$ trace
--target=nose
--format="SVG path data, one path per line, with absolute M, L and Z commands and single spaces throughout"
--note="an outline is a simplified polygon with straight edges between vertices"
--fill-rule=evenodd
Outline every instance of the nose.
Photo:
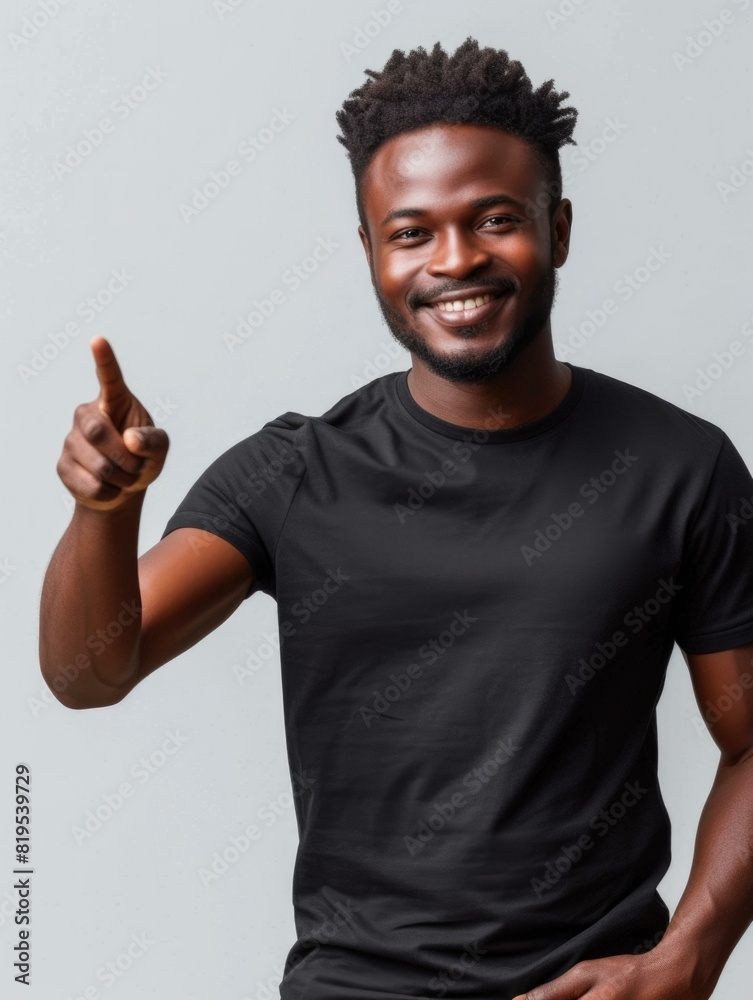
M 484 247 L 476 234 L 465 231 L 459 227 L 451 227 L 437 235 L 430 262 L 426 268 L 431 275 L 446 275 L 461 278 L 489 264 L 493 255 Z

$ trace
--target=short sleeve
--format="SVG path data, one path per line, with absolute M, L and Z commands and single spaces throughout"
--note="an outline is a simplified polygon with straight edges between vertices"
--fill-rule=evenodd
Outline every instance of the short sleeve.
M 254 581 L 243 600 L 260 590 L 274 597 L 276 592 L 275 569 L 275 551 L 288 511 L 305 472 L 306 416 L 290 412 L 271 420 L 258 431 L 230 447 L 211 463 L 192 485 L 167 522 L 161 538 L 180 527 L 195 527 L 211 532 L 231 543 L 247 558 L 253 569 Z
M 753 478 L 741 456 L 725 433 L 703 496 L 695 511 L 685 542 L 679 579 L 680 587 L 674 608 L 676 642 L 687 653 L 704 653 L 715 652 L 753 642 Z

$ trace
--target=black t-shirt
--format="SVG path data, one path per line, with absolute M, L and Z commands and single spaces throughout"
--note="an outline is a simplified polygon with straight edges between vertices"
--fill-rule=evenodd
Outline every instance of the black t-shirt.
M 419 996 L 508 998 L 549 980 L 583 959 L 644 951 L 658 942 L 670 915 L 656 889 L 670 862 L 670 825 L 657 780 L 656 706 L 675 641 L 688 653 L 714 652 L 753 640 L 753 478 L 721 428 L 639 387 L 571 363 L 570 392 L 550 414 L 524 426 L 504 428 L 504 413 L 490 411 L 487 430 L 467 429 L 431 415 L 411 397 L 406 371 L 384 375 L 345 396 L 319 418 L 288 411 L 224 452 L 199 477 L 164 528 L 200 527 L 227 539 L 250 560 L 257 588 L 277 599 L 286 738 L 300 842 L 291 887 L 297 933 L 280 989 L 282 1000 L 404 1000 Z

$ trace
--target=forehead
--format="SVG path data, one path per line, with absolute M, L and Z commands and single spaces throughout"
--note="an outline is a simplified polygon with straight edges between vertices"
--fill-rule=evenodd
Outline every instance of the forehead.
M 482 194 L 503 192 L 522 201 L 534 196 L 544 179 L 543 170 L 534 148 L 521 137 L 495 127 L 474 125 L 441 124 L 407 132 L 394 137 L 378 149 L 363 175 L 362 194 L 365 209 L 378 225 L 385 213 L 396 207 L 419 207 L 429 209 L 469 200 Z

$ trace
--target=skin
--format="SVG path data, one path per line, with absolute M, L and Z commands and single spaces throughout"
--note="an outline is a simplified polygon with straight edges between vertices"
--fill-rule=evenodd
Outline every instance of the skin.
M 556 290 L 556 271 L 567 259 L 572 219 L 571 202 L 562 198 L 551 218 L 548 211 L 530 212 L 547 180 L 533 148 L 524 139 L 492 127 L 445 124 L 398 135 L 379 148 L 361 180 L 361 196 L 367 223 L 358 227 L 376 296 L 390 332 L 413 356 L 407 384 L 417 403 L 430 412 L 461 427 L 490 429 L 490 414 L 497 414 L 496 428 L 512 428 L 537 419 L 551 411 L 566 395 L 572 378 L 568 367 L 554 358 L 550 314 Z M 471 325 L 450 328 L 430 302 L 437 297 L 466 298 L 467 294 L 487 291 L 498 297 L 491 316 Z M 474 201 L 505 196 L 479 209 Z
M 145 488 L 160 474 L 170 445 L 165 431 L 154 426 L 151 417 L 127 386 L 110 343 L 99 335 L 90 341 L 100 392 L 94 401 L 78 405 L 57 466 L 58 475 L 76 500 L 72 519 L 56 548 L 47 569 L 41 592 L 39 650 L 41 673 L 53 693 L 64 706 L 74 709 L 102 707 L 120 702 L 149 673 L 182 653 L 219 626 L 240 604 L 253 581 L 253 569 L 243 555 L 230 543 L 203 529 L 178 528 L 137 559 L 138 532 Z M 129 623 L 113 638 L 107 626 L 119 621 L 126 603 Z M 146 439 L 140 445 L 128 429 L 138 427 Z M 102 630 L 110 641 L 93 648 Z
M 395 338 L 414 349 L 408 387 L 418 403 L 431 413 L 464 427 L 490 429 L 489 411 L 505 414 L 498 426 L 513 427 L 541 418 L 560 402 L 569 388 L 569 370 L 554 359 L 549 316 L 541 312 L 553 291 L 550 272 L 567 258 L 572 212 L 566 199 L 551 213 L 514 213 L 510 203 L 481 210 L 470 205 L 475 199 L 503 192 L 524 205 L 540 191 L 544 176 L 534 155 L 518 137 L 486 127 L 443 125 L 398 137 L 381 147 L 364 177 L 366 226 L 359 229 L 379 304 Z M 253 568 L 232 544 L 198 528 L 178 528 L 137 559 L 138 529 L 145 488 L 161 473 L 169 441 L 126 385 L 111 346 L 102 336 L 90 340 L 100 391 L 95 401 L 78 406 L 56 470 L 76 501 L 73 517 L 47 568 L 40 606 L 40 664 L 45 680 L 62 705 L 76 709 L 113 705 L 124 698 L 144 677 L 212 632 L 240 605 L 253 580 Z M 708 704 L 727 705 L 730 686 L 741 694 L 708 728 L 720 752 L 718 769 L 700 820 L 688 883 L 663 939 L 649 951 L 580 962 L 548 984 L 536 985 L 513 1000 L 708 1000 L 729 956 L 753 917 L 753 689 L 744 686 L 753 673 L 753 643 L 710 654 L 684 654 L 703 718 Z M 508 301 L 482 324 L 448 329 L 432 317 L 424 303 L 435 295 L 479 286 L 512 289 Z M 99 654 L 93 655 L 86 638 L 117 618 L 122 602 L 134 601 L 135 620 Z M 383 224 L 386 213 L 407 207 L 424 209 L 422 215 Z M 128 427 L 140 427 L 146 440 L 137 444 Z M 70 669 L 75 657 L 84 653 L 90 662 Z

